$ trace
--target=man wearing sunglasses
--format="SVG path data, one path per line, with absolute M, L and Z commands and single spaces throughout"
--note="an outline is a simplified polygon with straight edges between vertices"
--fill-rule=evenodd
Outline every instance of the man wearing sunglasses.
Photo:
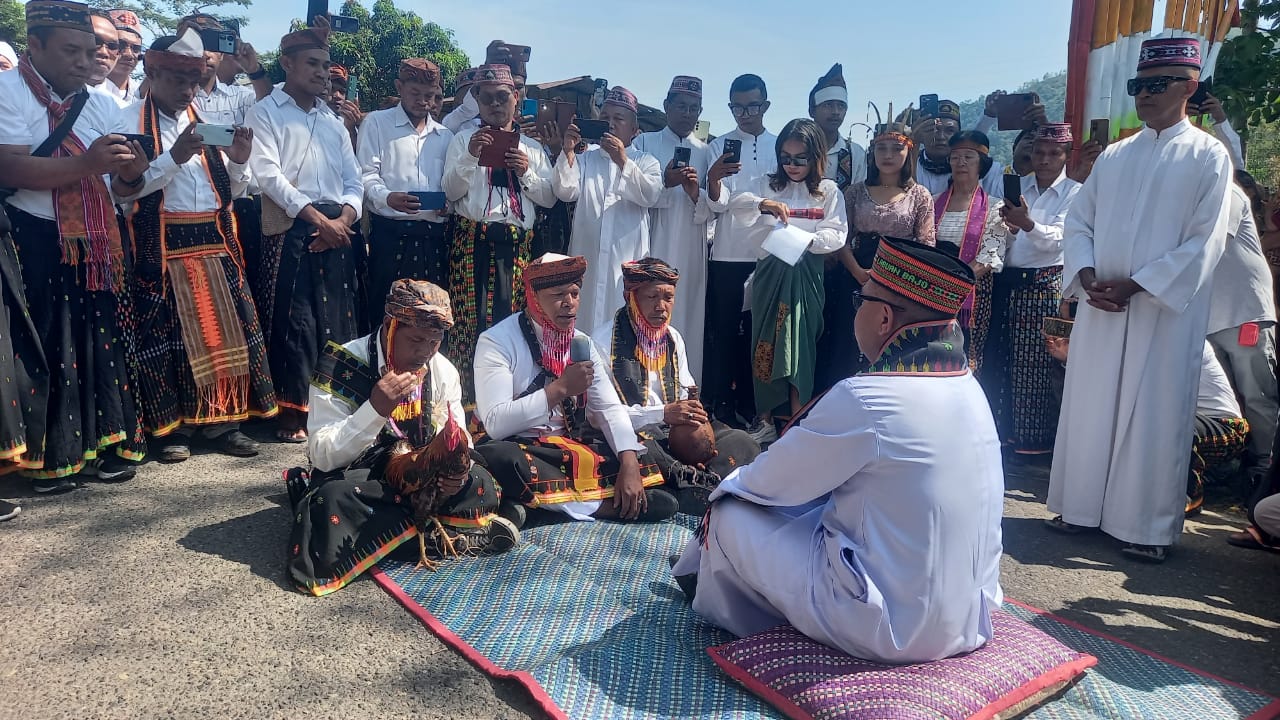
M 136 68 L 142 52 L 142 38 L 140 32 L 140 20 L 133 11 L 116 9 L 108 12 L 118 33 L 116 63 L 106 78 L 110 81 L 100 86 L 113 97 L 121 108 L 127 107 L 138 101 L 137 83 L 133 82 L 132 75 Z
M 87 83 L 88 86 L 106 91 L 102 86 L 115 67 L 119 56 L 119 33 L 112 18 L 105 12 L 94 10 L 91 15 L 91 19 L 96 39 L 97 47 Z
M 1048 500 L 1051 528 L 1069 534 L 1096 527 L 1124 543 L 1122 553 L 1139 561 L 1162 562 L 1181 533 L 1192 436 L 1186 431 L 1194 414 L 1201 352 L 1208 325 L 1212 275 L 1224 251 L 1227 235 L 1231 165 L 1227 149 L 1214 137 L 1193 127 L 1186 117 L 1186 103 L 1199 86 L 1200 46 L 1194 38 L 1157 38 L 1142 43 L 1136 76 L 1127 85 L 1144 129 L 1106 148 L 1072 206 L 1065 221 L 1063 295 L 1082 299 L 1072 336 L 1073 355 L 1087 357 L 1089 362 L 1068 364 Z

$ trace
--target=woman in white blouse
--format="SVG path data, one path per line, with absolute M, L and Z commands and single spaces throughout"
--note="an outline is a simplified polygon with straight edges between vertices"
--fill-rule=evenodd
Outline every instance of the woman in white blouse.
M 977 131 L 962 131 L 953 136 L 949 142 L 952 173 L 951 185 L 935 201 L 935 213 L 937 248 L 953 254 L 974 269 L 977 285 L 973 295 L 966 300 L 957 318 L 964 330 L 967 352 L 975 375 L 980 372 L 991 309 L 992 273 L 1001 272 L 1007 240 L 1007 230 L 1000 213 L 1003 201 L 990 196 L 981 187 L 980 180 L 994 163 L 989 155 L 989 141 L 986 135 Z
M 848 228 L 843 196 L 834 182 L 824 178 L 826 148 L 823 133 L 811 119 L 797 119 L 788 123 L 779 135 L 775 147 L 778 170 L 747 183 L 745 191 L 736 194 L 729 200 L 729 209 L 745 227 L 757 228 L 762 242 L 779 222 L 813 234 L 808 248 L 793 266 L 762 249 L 750 285 L 752 363 L 757 422 L 751 433 L 761 442 L 772 439 L 769 422 L 775 413 L 784 417 L 796 413 L 813 395 L 817 340 L 823 329 L 823 256 L 838 250 L 845 244 Z

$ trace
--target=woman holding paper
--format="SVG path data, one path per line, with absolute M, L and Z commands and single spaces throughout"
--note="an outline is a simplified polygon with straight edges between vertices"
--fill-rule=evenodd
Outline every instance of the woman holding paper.
M 778 170 L 747 183 L 745 190 L 729 198 L 729 209 L 744 226 L 757 227 L 763 242 L 750 287 L 750 303 L 752 311 L 752 366 L 758 421 L 764 426 L 762 436 L 769 441 L 772 417 L 794 415 L 813 395 L 817 339 L 823 329 L 823 256 L 843 248 L 848 229 L 843 197 L 834 181 L 824 179 L 826 148 L 822 132 L 812 120 L 798 119 L 788 123 L 778 137 L 775 149 Z

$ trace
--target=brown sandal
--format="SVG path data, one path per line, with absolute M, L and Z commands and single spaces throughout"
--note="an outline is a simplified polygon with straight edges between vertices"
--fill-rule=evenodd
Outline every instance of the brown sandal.
M 1275 553 L 1280 551 L 1280 546 L 1267 542 L 1260 530 L 1253 526 L 1249 526 L 1245 530 L 1230 534 L 1227 538 L 1228 544 L 1238 547 L 1254 550 L 1262 550 Z
M 277 440 L 284 443 L 297 444 L 305 443 L 308 438 L 306 430 L 302 428 L 291 429 L 281 428 L 276 431 L 275 436 Z

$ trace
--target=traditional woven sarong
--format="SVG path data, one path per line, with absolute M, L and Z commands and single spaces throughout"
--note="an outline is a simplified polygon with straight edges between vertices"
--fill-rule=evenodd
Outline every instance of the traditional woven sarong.
M 1214 418 L 1198 414 L 1194 417 L 1194 436 L 1187 491 L 1187 512 L 1198 509 L 1203 502 L 1205 481 L 1204 476 L 1209 469 L 1242 456 L 1248 441 L 1249 425 L 1244 418 Z
M 551 208 L 536 207 L 535 223 L 530 256 L 535 259 L 547 253 L 566 254 L 570 240 L 574 213 L 576 209 L 576 202 L 567 203 L 558 200 Z
M 1042 334 L 1043 318 L 1057 316 L 1061 290 L 1062 266 L 1024 268 L 1008 267 L 994 276 L 991 298 L 991 311 L 983 358 L 981 382 L 990 402 L 1000 438 L 1018 452 L 1035 453 L 1052 451 L 1056 437 L 1059 406 L 1054 400 L 1053 369 L 1057 363 L 1046 351 Z
M 518 438 L 507 441 L 491 441 L 477 446 L 476 451 L 485 459 L 485 464 L 501 487 L 504 497 L 531 507 L 568 502 L 601 500 L 613 497 L 620 464 L 603 437 L 593 437 L 583 441 L 561 436 L 549 436 L 538 438 Z M 642 484 L 646 487 L 661 486 L 665 480 L 656 465 L 641 462 L 640 469 Z
M 533 231 L 503 223 L 478 223 L 457 215 L 452 229 L 449 286 L 449 291 L 456 324 L 448 331 L 446 356 L 452 360 L 459 371 L 465 400 L 472 401 L 474 397 L 473 362 L 476 344 L 480 334 L 496 323 L 523 309 L 525 298 L 523 279 L 524 268 L 529 264 Z
M 381 306 L 395 280 L 400 279 L 426 280 L 442 287 L 448 286 L 449 246 L 449 223 L 389 219 L 375 214 L 370 214 L 371 230 L 368 265 L 368 299 L 371 310 Z
M 11 237 L 7 231 L 0 235 L 0 318 L 0 474 L 20 469 L 39 467 L 38 457 L 43 447 L 45 434 L 45 414 L 49 396 L 49 371 L 42 347 L 28 311 L 19 262 Z
M 784 405 L 789 415 L 790 388 L 795 386 L 801 405 L 813 396 L 817 340 L 823 328 L 824 284 L 824 258 L 820 255 L 805 253 L 794 267 L 770 255 L 757 263 L 751 289 L 753 369 L 756 409 L 759 414 L 770 413 Z

